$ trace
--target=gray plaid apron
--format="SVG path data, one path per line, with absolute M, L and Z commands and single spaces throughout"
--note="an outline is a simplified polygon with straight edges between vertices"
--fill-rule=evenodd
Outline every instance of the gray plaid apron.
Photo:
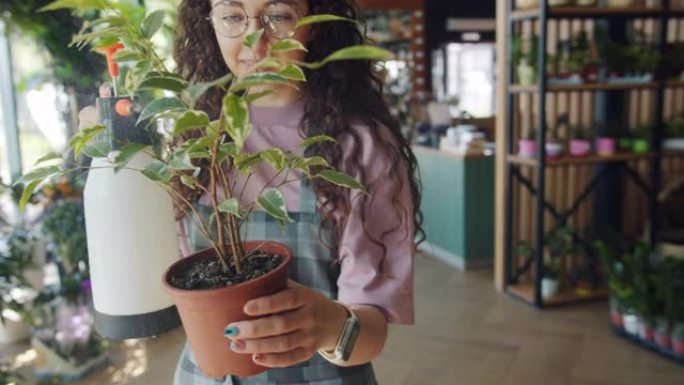
M 242 229 L 243 240 L 266 240 L 278 242 L 289 246 L 293 253 L 293 259 L 289 269 L 290 278 L 304 285 L 318 290 L 330 298 L 337 299 L 337 279 L 339 275 L 339 264 L 335 261 L 336 251 L 334 239 L 329 231 L 320 230 L 321 216 L 316 207 L 316 197 L 306 180 L 302 178 L 300 198 L 300 211 L 289 214 L 295 222 L 286 224 L 283 231 L 277 221 L 263 212 L 254 212 Z M 175 372 L 174 385 L 273 385 L 277 384 L 314 385 L 377 385 L 371 364 L 349 367 L 340 367 L 330 363 L 316 354 L 308 361 L 286 368 L 275 368 L 254 376 L 246 378 L 228 376 L 222 381 L 205 376 L 195 364 L 193 353 L 186 342 Z M 185 226 L 190 248 L 195 251 L 209 247 L 209 243 L 186 216 Z M 207 217 L 212 213 L 210 207 L 197 205 L 200 214 Z

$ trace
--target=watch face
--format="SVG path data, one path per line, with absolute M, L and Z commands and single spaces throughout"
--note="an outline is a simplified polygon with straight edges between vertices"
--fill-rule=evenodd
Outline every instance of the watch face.
M 360 325 L 357 319 L 353 318 L 348 318 L 344 326 L 343 331 L 338 344 L 335 349 L 335 354 L 336 358 L 347 361 L 351 355 L 354 346 L 360 330 Z

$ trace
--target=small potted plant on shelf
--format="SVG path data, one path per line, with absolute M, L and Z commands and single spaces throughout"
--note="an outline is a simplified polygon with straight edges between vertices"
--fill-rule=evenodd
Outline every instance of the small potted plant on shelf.
M 646 125 L 642 125 L 634 130 L 634 138 L 632 142 L 632 152 L 636 154 L 647 154 L 650 150 L 650 144 L 651 132 L 650 127 Z
M 146 178 L 171 195 L 182 212 L 194 221 L 211 246 L 171 265 L 161 278 L 165 289 L 174 300 L 199 367 L 208 376 L 221 378 L 228 374 L 247 376 L 262 372 L 267 368 L 255 364 L 250 356 L 232 352 L 223 336 L 225 324 L 246 318 L 241 308 L 252 298 L 274 293 L 285 288 L 288 268 L 293 253 L 286 246 L 263 240 L 244 242 L 241 227 L 256 210 L 262 210 L 282 226 L 291 221 L 280 186 L 293 180 L 270 183 L 253 202 L 245 204 L 240 193 L 232 190 L 230 177 L 238 172 L 248 178 L 260 164 L 273 168 L 281 175 L 297 174 L 315 183 L 351 189 L 365 194 L 363 186 L 356 180 L 336 170 L 322 156 L 301 156 L 272 148 L 252 154 L 243 146 L 251 131 L 248 104 L 269 93 L 251 91 L 266 84 L 286 84 L 295 86 L 307 80 L 304 69 L 314 71 L 330 62 L 344 60 L 384 60 L 392 57 L 392 53 L 375 47 L 360 45 L 342 48 L 316 63 L 292 62 L 285 60 L 279 52 L 306 49 L 297 39 L 285 38 L 268 47 L 266 58 L 254 66 L 254 72 L 239 79 L 231 75 L 201 83 L 191 82 L 169 71 L 150 39 L 161 26 L 164 16 L 162 10 L 145 16 L 126 14 L 127 8 L 108 2 L 79 2 L 60 0 L 44 9 L 70 8 L 81 11 L 91 9 L 101 11 L 102 16 L 73 39 L 81 46 L 107 47 L 126 46 L 113 56 L 116 60 L 134 63 L 124 86 L 129 94 L 139 96 L 139 91 L 152 89 L 157 97 L 142 107 L 138 124 L 151 128 L 159 117 L 172 121 L 169 137 L 155 148 L 132 141 L 115 151 L 111 133 L 101 124 L 85 128 L 70 140 L 70 149 L 77 158 L 82 153 L 94 158 L 92 162 L 115 173 L 135 173 L 135 178 Z M 41 167 L 24 175 L 19 182 L 27 186 L 22 202 L 26 201 L 34 189 L 47 178 L 72 173 L 84 167 L 73 167 L 68 163 Z M 187 188 L 203 190 L 211 203 L 211 219 L 204 218 L 182 194 Z M 211 120 L 212 112 L 196 109 L 196 101 L 210 89 L 221 92 L 223 97 L 217 119 Z M 315 15 L 300 19 L 293 29 L 320 22 L 354 22 L 336 15 Z M 302 144 L 303 150 L 336 142 L 333 138 L 311 134 Z M 243 44 L 251 49 L 265 31 L 261 29 L 244 37 Z M 130 101 L 121 105 L 121 113 L 131 113 L 135 106 Z M 140 165 L 133 161 L 142 152 L 150 162 Z M 199 174 L 210 176 L 209 187 L 200 181 Z M 189 131 L 198 135 L 194 138 L 183 140 Z M 42 161 L 54 160 L 56 156 L 46 156 Z M 101 290 L 118 290 L 114 287 Z
M 596 153 L 601 156 L 610 156 L 616 154 L 617 140 L 615 139 L 617 136 L 617 124 L 610 122 L 596 122 L 597 131 L 595 142 Z
M 569 144 L 569 152 L 571 156 L 578 157 L 583 157 L 589 155 L 591 152 L 591 143 L 587 136 L 587 130 L 581 126 L 575 126 L 572 130 L 572 138 Z
M 542 279 L 541 284 L 542 298 L 546 300 L 554 296 L 558 293 L 559 289 L 560 269 L 557 261 L 553 260 L 548 260 L 543 263 L 542 270 Z
M 518 143 L 519 147 L 518 156 L 525 158 L 533 158 L 537 156 L 537 152 L 538 150 L 536 134 L 537 130 L 533 129 L 526 133 L 524 133 Z
M 672 280 L 673 274 L 676 270 L 676 262 L 671 258 L 664 258 L 656 267 L 656 275 L 655 282 L 658 293 L 664 308 L 656 318 L 655 332 L 654 341 L 661 351 L 668 352 L 672 346 L 672 324 L 671 320 L 675 312 L 675 301 Z
M 684 116 L 679 116 L 674 118 L 667 122 L 665 130 L 665 138 L 662 145 L 663 149 L 670 150 L 676 150 L 680 151 L 684 150 Z
M 613 243 L 608 243 L 604 241 L 595 241 L 594 247 L 603 267 L 603 271 L 610 289 L 610 294 L 609 307 L 611 323 L 616 330 L 621 331 L 624 329 L 623 317 L 627 306 L 626 302 L 629 298 L 630 292 L 628 287 L 626 270 L 622 259 L 622 255 L 617 245 Z
M 539 6 L 539 0 L 517 0 L 515 1 L 516 9 L 522 10 L 525 9 L 531 9 L 535 8 Z
M 530 85 L 536 82 L 537 57 L 538 49 L 538 39 L 536 36 L 530 39 L 525 40 L 524 41 L 520 35 L 515 35 L 512 40 L 512 63 L 515 67 L 517 76 L 517 80 L 520 85 Z
M 628 263 L 632 264 L 631 271 L 633 275 L 632 280 L 634 299 L 634 308 L 638 317 L 639 333 L 640 340 L 651 343 L 654 339 L 655 329 L 655 321 L 656 317 L 663 307 L 664 303 L 660 301 L 654 279 L 653 267 L 651 263 L 651 256 L 652 252 L 650 248 L 644 244 L 638 243 L 631 254 Z

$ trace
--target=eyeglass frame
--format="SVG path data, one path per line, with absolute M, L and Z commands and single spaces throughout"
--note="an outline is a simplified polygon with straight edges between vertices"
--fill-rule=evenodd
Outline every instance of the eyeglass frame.
M 271 29 L 266 27 L 268 24 L 264 19 L 267 15 L 262 13 L 260 16 L 249 16 L 243 5 L 230 0 L 222 0 L 214 6 L 205 20 L 210 22 L 215 32 L 216 30 L 215 22 L 212 15 L 217 5 L 225 3 L 236 6 L 242 9 L 246 18 L 244 25 L 243 31 L 234 36 L 230 36 L 220 35 L 229 38 L 237 38 L 242 36 L 249 28 L 250 20 L 255 19 L 259 19 L 264 30 L 270 37 L 280 40 L 291 38 L 296 34 L 296 29 L 291 32 L 289 36 L 281 37 L 275 36 L 271 31 Z M 285 2 L 281 3 L 289 7 L 290 7 L 297 17 L 297 23 L 302 17 L 295 7 Z M 268 7 L 276 4 L 279 2 L 273 2 L 266 6 Z

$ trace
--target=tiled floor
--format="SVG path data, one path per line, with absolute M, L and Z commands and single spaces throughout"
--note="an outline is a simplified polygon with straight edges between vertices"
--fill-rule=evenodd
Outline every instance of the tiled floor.
M 597 303 L 540 311 L 531 308 L 493 289 L 490 272 L 464 273 L 456 272 L 437 261 L 419 258 L 416 263 L 416 302 L 417 322 L 415 326 L 393 327 L 384 353 L 375 362 L 377 377 L 382 385 L 616 385 L 638 384 L 659 385 L 684 385 L 684 367 L 635 346 L 612 335 L 609 329 L 605 303 Z M 160 338 L 129 343 L 112 366 L 76 385 L 124 384 L 129 385 L 170 385 L 176 360 L 184 341 L 183 330 L 177 330 Z M 30 351 L 25 358 L 30 359 Z

